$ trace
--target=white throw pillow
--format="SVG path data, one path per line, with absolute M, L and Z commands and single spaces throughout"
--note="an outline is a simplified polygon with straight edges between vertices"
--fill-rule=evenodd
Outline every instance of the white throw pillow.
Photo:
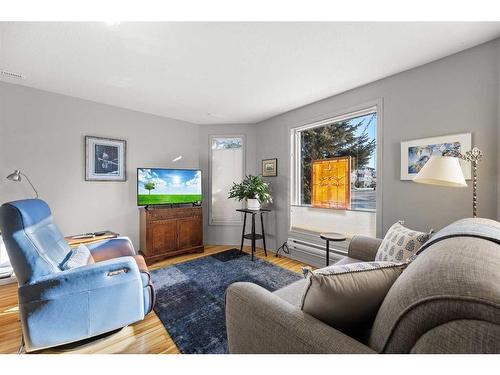
M 77 248 L 72 249 L 68 257 L 63 263 L 61 267 L 62 270 L 67 270 L 95 263 L 88 248 L 84 244 L 80 244 Z
M 432 230 L 428 233 L 411 230 L 402 225 L 402 221 L 392 225 L 386 234 L 376 254 L 375 261 L 405 262 L 415 255 L 418 250 L 431 236 L 433 232 Z

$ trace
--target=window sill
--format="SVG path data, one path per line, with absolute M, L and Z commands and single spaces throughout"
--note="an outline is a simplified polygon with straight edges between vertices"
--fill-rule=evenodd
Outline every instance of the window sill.
M 340 209 L 321 207 L 316 207 L 311 205 L 303 204 L 292 204 L 289 206 L 294 207 L 310 208 L 324 210 L 344 211 L 361 212 L 372 213 L 376 213 L 376 210 L 364 209 L 351 209 L 353 208 L 347 209 Z

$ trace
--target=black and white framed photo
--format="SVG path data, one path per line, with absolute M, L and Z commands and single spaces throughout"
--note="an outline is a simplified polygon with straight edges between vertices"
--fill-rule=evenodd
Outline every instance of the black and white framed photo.
M 85 136 L 86 152 L 86 168 L 85 181 L 126 181 L 126 141 L 92 136 Z
M 273 159 L 266 159 L 262 160 L 262 176 L 265 177 L 276 177 L 277 175 L 277 159 L 275 158 Z

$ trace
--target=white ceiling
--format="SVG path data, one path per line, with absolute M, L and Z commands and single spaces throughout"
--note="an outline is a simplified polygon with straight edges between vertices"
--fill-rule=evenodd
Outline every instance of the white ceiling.
M 0 24 L 0 68 L 25 74 L 24 80 L 3 77 L 1 80 L 103 103 L 201 124 L 218 123 L 255 123 L 281 113 L 402 71 L 412 68 L 495 38 L 500 35 L 500 23 L 131 23 L 4 23 Z

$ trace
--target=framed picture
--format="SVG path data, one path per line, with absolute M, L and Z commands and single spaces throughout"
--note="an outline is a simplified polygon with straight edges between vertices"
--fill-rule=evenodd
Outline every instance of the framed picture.
M 277 158 L 273 158 L 275 159 L 266 159 L 262 160 L 262 176 L 265 177 L 276 177 L 277 175 Z
M 462 134 L 448 135 L 401 142 L 401 180 L 412 180 L 422 168 L 432 155 L 440 155 L 447 150 L 455 150 L 461 153 L 471 150 L 471 133 L 464 133 Z M 470 162 L 460 160 L 465 179 L 471 179 L 471 167 Z
M 86 168 L 85 181 L 126 181 L 126 140 L 121 140 L 89 136 L 85 136 L 86 152 Z

